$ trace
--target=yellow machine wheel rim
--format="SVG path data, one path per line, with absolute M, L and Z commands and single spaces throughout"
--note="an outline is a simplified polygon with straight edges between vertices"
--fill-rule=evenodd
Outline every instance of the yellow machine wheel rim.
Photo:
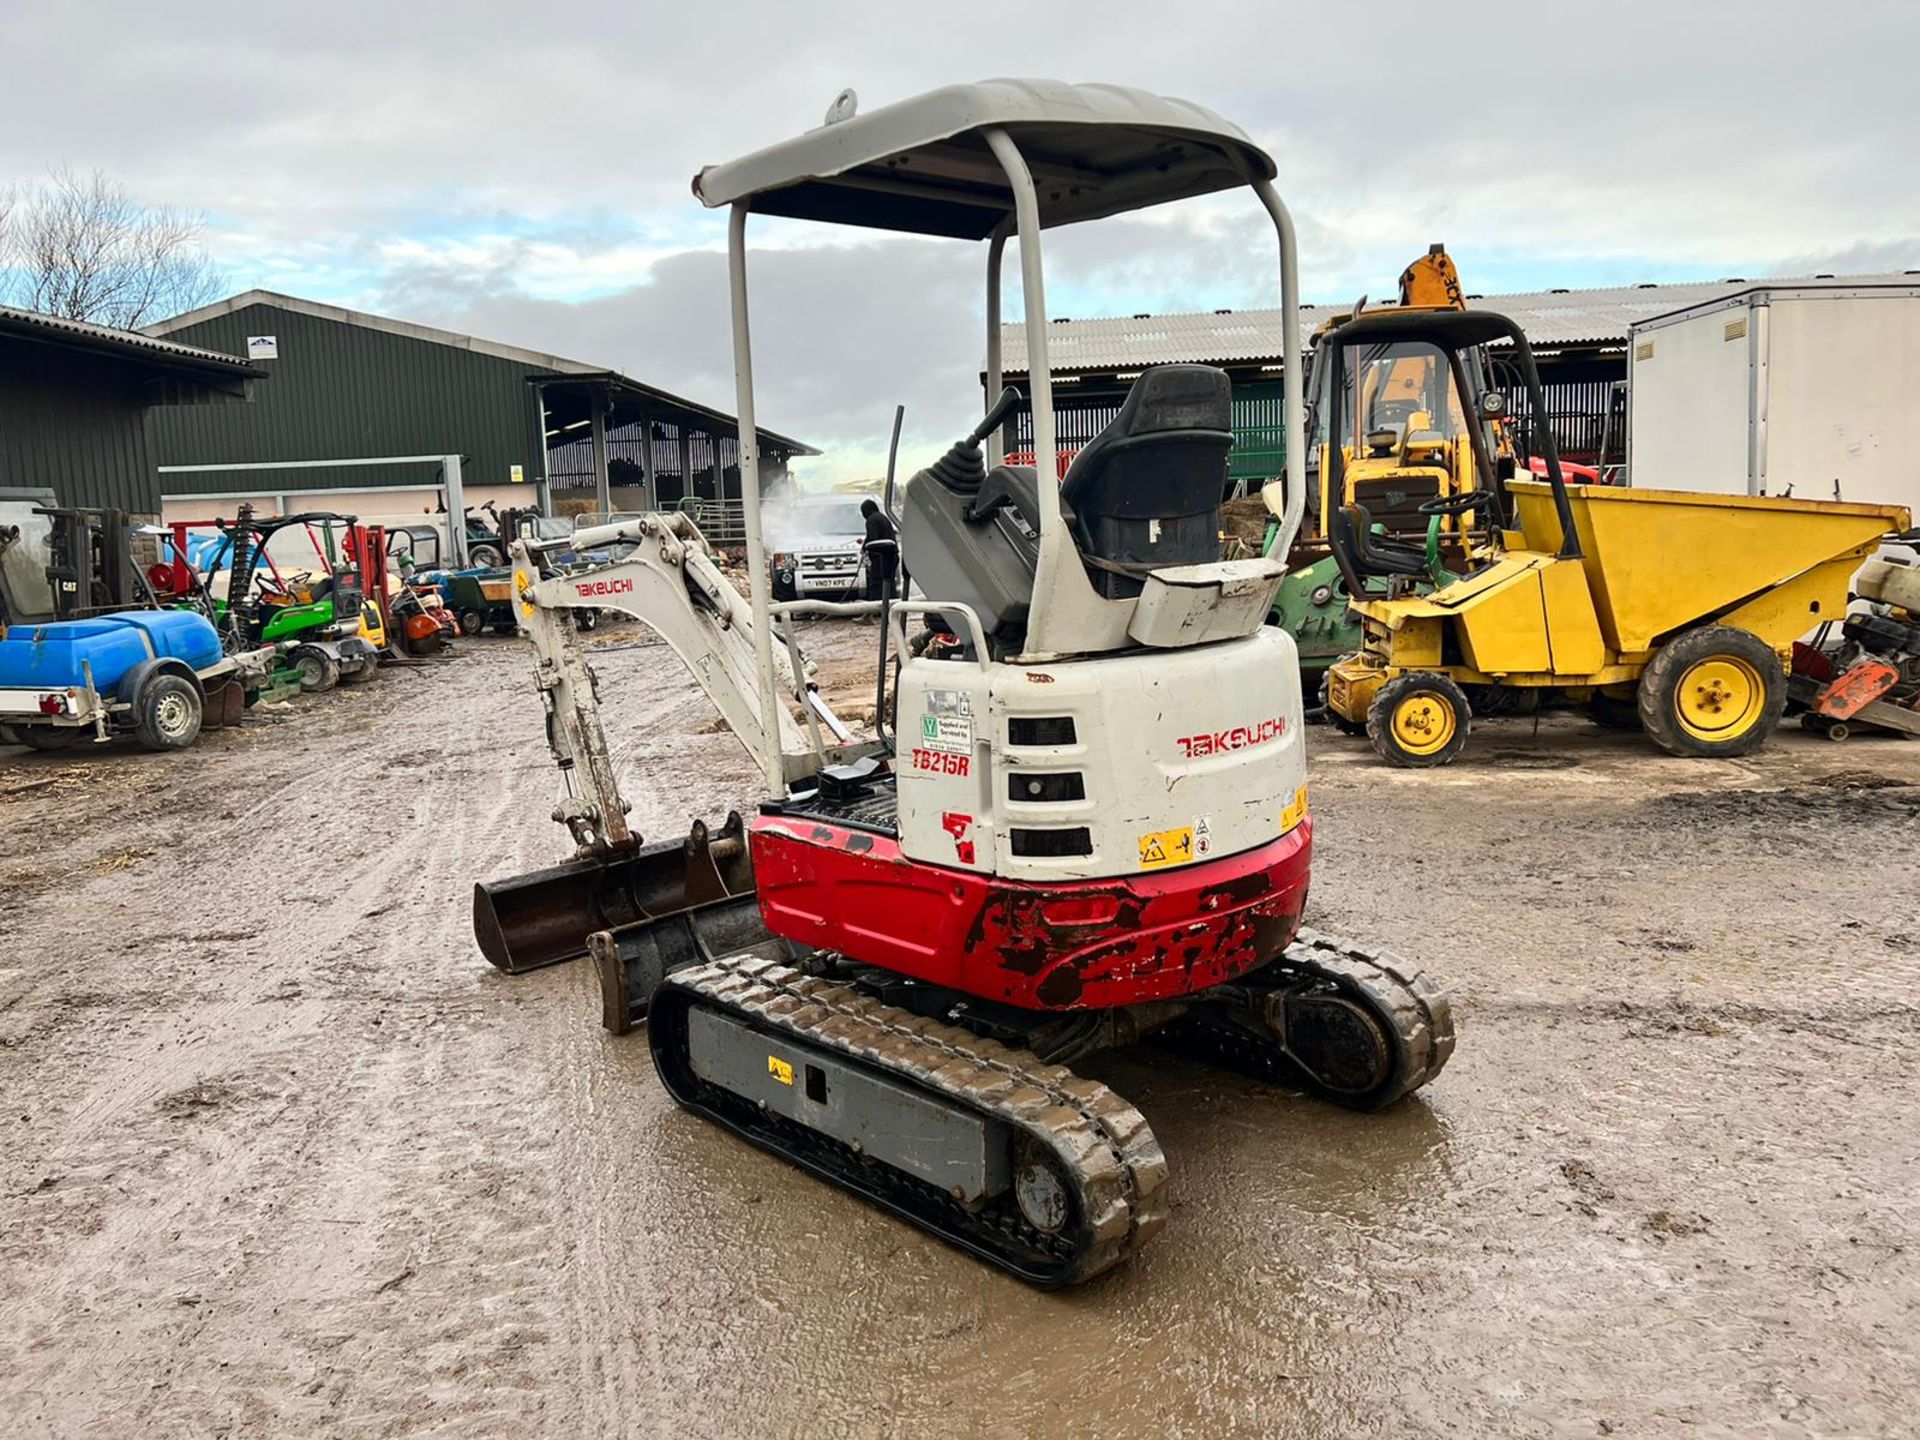
M 1444 696 L 1432 691 L 1416 691 L 1404 697 L 1395 705 L 1391 717 L 1392 736 L 1397 746 L 1409 754 L 1421 756 L 1433 754 L 1445 748 L 1453 738 L 1457 728 L 1457 720 L 1452 706 Z
M 1746 734 L 1759 722 L 1765 703 L 1765 681 L 1757 669 L 1744 659 L 1729 655 L 1714 655 L 1695 663 L 1682 674 L 1673 701 L 1682 728 L 1693 737 L 1708 742 L 1728 742 Z

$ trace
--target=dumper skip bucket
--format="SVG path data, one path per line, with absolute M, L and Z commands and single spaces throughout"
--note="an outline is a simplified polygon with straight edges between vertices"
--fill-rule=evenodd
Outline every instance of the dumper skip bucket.
M 1894 505 L 1574 485 L 1567 490 L 1602 634 L 1615 653 L 1650 649 L 1657 638 L 1708 618 L 1816 569 L 1829 569 L 1836 602 L 1827 613 L 1844 609 L 1846 578 L 1884 535 L 1910 524 L 1906 509 Z M 1518 481 L 1508 484 L 1529 549 L 1557 551 L 1560 537 L 1550 486 Z M 1816 620 L 1795 614 L 1783 635 L 1761 637 L 1781 645 Z
M 698 821 L 684 840 L 651 844 L 627 853 L 583 858 L 515 877 L 476 884 L 473 897 L 474 934 L 481 951 L 498 970 L 517 974 L 587 955 L 589 935 L 651 921 L 692 907 L 753 893 L 752 869 L 740 815 L 734 813 L 717 833 Z

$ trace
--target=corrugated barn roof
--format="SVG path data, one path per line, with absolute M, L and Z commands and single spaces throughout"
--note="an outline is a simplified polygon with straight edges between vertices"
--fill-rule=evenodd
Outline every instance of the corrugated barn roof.
M 263 376 L 267 373 L 239 357 L 141 334 L 12 307 L 0 306 L 0 333 L 58 344 L 69 348 L 122 356 L 164 366 L 168 369 L 233 377 Z
M 1280 311 L 1270 309 L 1132 316 L 1128 318 L 1054 319 L 1049 328 L 1049 360 L 1054 371 L 1085 372 L 1138 369 L 1149 365 L 1187 361 L 1223 364 L 1278 361 L 1282 352 Z M 1721 281 L 1470 295 L 1468 305 L 1500 312 L 1517 321 L 1535 347 L 1625 343 L 1631 324 L 1696 304 L 1735 295 L 1761 283 L 1750 277 Z M 1843 286 L 1911 282 L 1911 275 L 1768 278 L 1765 283 Z M 1011 377 L 1027 371 L 1025 324 L 1003 326 L 1004 371 Z M 1303 306 L 1301 321 L 1303 344 L 1324 320 L 1350 310 L 1350 305 Z

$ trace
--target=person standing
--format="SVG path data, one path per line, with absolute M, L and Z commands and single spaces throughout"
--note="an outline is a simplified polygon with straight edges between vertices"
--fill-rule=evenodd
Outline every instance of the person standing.
M 866 567 L 865 598 L 870 601 L 893 599 L 894 581 L 898 567 L 898 544 L 894 524 L 874 499 L 863 500 L 860 508 L 865 522 L 865 538 L 862 545 L 862 555 Z

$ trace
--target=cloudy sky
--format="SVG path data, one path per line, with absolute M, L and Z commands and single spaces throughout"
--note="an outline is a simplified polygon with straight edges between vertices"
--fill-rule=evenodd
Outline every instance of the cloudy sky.
M 960 7 L 770 0 L 760 4 L 496 3 L 151 4 L 149 0 L 12 0 L 0 8 L 0 184 L 33 181 L 53 165 L 106 169 L 143 199 L 200 210 L 233 289 L 262 286 L 574 355 L 731 409 L 722 212 L 706 212 L 689 194 L 695 170 L 817 125 L 834 93 L 852 85 L 867 109 L 949 81 L 1018 73 L 1132 84 L 1209 103 L 1272 151 L 1301 233 L 1303 287 L 1308 300 L 1387 294 L 1405 260 L 1444 239 L 1474 291 L 1920 266 L 1919 3 L 1830 0 L 1816 11 L 1768 0 L 1434 8 L 1431 4 L 975 3 Z M 897 401 L 908 405 L 908 461 L 924 459 L 978 412 L 983 252 L 979 246 L 765 222 L 753 274 L 762 423 L 831 449 L 817 476 L 871 472 Z M 1050 253 L 1049 308 L 1069 316 L 1274 304 L 1271 251 L 1246 197 L 1059 232 Z

